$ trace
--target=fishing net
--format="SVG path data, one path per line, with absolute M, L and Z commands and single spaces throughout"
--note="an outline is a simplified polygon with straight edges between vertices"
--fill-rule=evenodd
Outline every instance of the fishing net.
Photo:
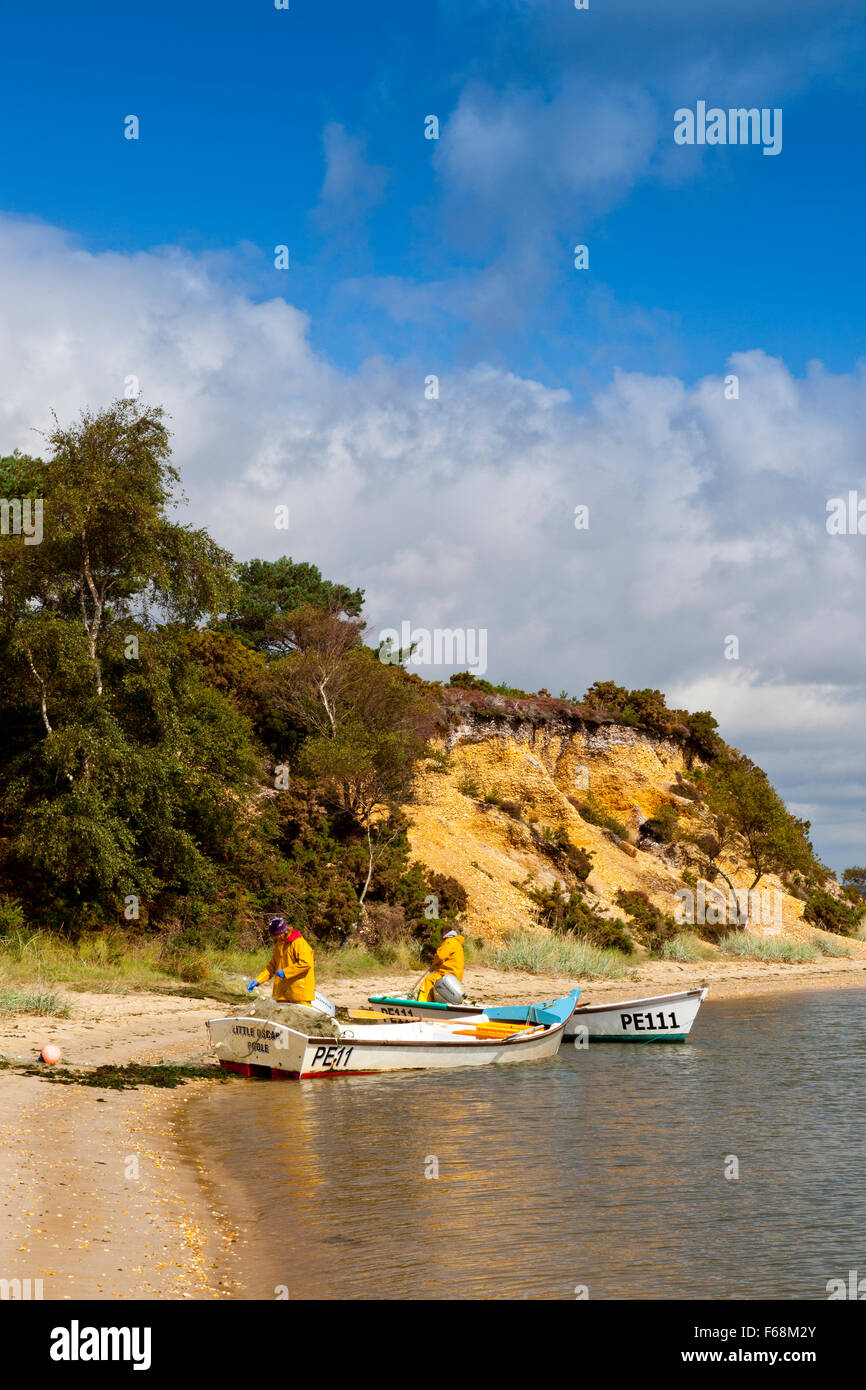
M 340 1027 L 336 1020 L 298 1005 L 287 1002 L 281 1002 L 265 996 L 257 998 L 249 1005 L 245 1005 L 236 1011 L 237 1016 L 252 1017 L 279 1023 L 309 1036 L 326 1036 L 339 1037 Z

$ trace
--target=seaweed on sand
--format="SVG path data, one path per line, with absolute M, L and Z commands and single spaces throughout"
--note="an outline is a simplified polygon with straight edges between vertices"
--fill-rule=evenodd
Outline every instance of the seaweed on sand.
M 132 1088 L 143 1085 L 165 1088 L 173 1088 L 195 1079 L 228 1080 L 232 1074 L 212 1065 L 149 1065 L 131 1063 L 123 1065 L 104 1064 L 91 1070 L 73 1070 L 36 1064 L 20 1068 L 21 1074 L 35 1076 L 55 1084 L 78 1085 L 117 1090 Z

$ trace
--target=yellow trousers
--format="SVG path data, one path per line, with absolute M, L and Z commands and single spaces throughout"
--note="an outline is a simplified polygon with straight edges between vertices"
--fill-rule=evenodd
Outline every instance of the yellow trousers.
M 450 972 L 441 970 L 431 972 L 425 977 L 420 986 L 418 997 L 418 1002 L 429 1002 L 434 1000 L 434 987 L 436 982 L 442 978 L 445 974 Z

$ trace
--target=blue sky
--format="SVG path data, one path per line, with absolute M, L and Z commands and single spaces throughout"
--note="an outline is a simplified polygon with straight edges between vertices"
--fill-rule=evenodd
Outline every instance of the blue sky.
M 866 366 L 863 355 L 865 102 L 863 0 L 735 0 L 711 9 L 688 0 L 591 0 L 587 12 L 564 0 L 397 0 L 213 3 L 49 4 L 6 7 L 0 110 L 0 447 L 34 449 L 33 428 L 121 395 L 131 373 L 170 413 L 191 516 L 241 557 L 290 553 L 367 592 L 371 630 L 402 625 L 485 629 L 490 679 L 577 693 L 598 678 L 664 689 L 675 702 L 716 712 L 725 735 L 764 765 L 835 868 L 866 859 L 866 622 L 863 603 L 866 536 L 828 536 L 827 499 L 866 489 Z M 697 104 L 783 109 L 783 148 L 675 145 L 674 111 Z M 575 244 L 590 246 L 589 270 L 574 270 Z M 589 530 L 574 530 L 574 506 L 590 506 Z M 124 117 L 139 116 L 140 140 L 123 139 Z M 290 507 L 290 533 L 274 529 L 276 507 Z M 291 269 L 273 268 L 278 244 L 289 245 Z M 423 139 L 429 114 L 439 117 L 440 140 Z M 741 379 L 736 401 L 722 394 L 729 372 Z M 741 640 L 737 661 L 723 655 L 729 634 Z M 439 398 L 424 397 L 429 374 L 440 377 Z
M 196 251 L 245 251 L 234 268 L 256 296 L 283 294 L 313 315 L 313 342 L 343 365 L 380 350 L 394 356 L 430 352 L 444 365 L 484 358 L 582 390 L 620 368 L 672 371 L 689 381 L 716 369 L 728 353 L 759 344 L 800 374 L 813 356 L 839 371 L 861 352 L 861 338 L 849 308 L 863 296 L 864 7 L 832 0 L 800 5 L 757 0 L 702 17 L 689 5 L 609 0 L 577 13 L 563 0 L 522 4 L 317 3 L 293 0 L 289 12 L 257 0 L 253 3 L 50 4 L 7 14 L 0 116 L 3 206 L 75 232 L 89 250 L 127 252 L 174 244 Z M 529 168 L 518 168 L 507 207 L 496 179 L 486 210 L 482 191 L 474 200 L 455 184 L 442 145 L 423 140 L 423 116 L 436 112 L 445 130 L 460 104 L 481 88 L 488 106 L 529 98 L 538 134 L 578 157 L 582 142 L 604 140 L 604 127 L 588 130 L 580 115 L 623 89 L 639 94 L 658 129 L 652 148 L 610 188 L 547 181 L 540 195 Z M 751 148 L 672 149 L 674 107 L 698 99 L 784 109 L 784 152 L 772 159 Z M 382 303 L 381 283 L 392 276 L 416 288 L 480 275 L 500 265 L 514 303 L 508 314 L 474 313 L 471 299 L 408 321 Z M 315 215 L 326 173 L 325 131 L 336 125 L 356 160 L 381 170 L 381 188 L 364 198 L 336 188 L 330 215 Z M 277 243 L 291 246 L 291 285 L 270 267 Z M 591 246 L 590 274 L 575 274 L 569 248 L 580 240 Z M 138 113 L 142 128 L 139 142 L 122 140 L 122 119 Z

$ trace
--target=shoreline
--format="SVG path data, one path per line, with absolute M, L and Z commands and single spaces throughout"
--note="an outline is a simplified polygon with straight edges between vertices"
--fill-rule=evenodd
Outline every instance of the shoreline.
M 171 1092 L 147 1086 L 118 1091 L 59 1084 L 4 1068 L 0 1073 L 0 1185 L 4 1213 L 0 1226 L 0 1278 L 43 1281 L 43 1298 L 55 1300 L 204 1299 L 244 1297 L 239 1258 L 243 1235 L 232 1225 L 217 1173 L 211 1173 L 205 1157 L 188 1146 L 187 1107 L 222 1082 L 192 1079 Z M 69 1019 L 23 1015 L 0 1019 L 0 1057 L 12 1065 L 34 1062 L 45 1041 L 60 1044 L 64 1065 L 90 1068 L 108 1063 L 200 1063 L 207 1060 L 203 1022 L 235 1006 L 211 1000 L 145 992 L 117 996 L 59 990 L 73 1009 Z M 581 996 L 583 1003 L 667 993 L 707 984 L 712 1000 L 827 989 L 866 988 L 866 960 L 854 957 L 795 965 L 749 961 L 647 962 L 619 978 L 586 983 Z M 470 995 L 482 1004 L 564 994 L 572 980 L 478 966 L 467 972 Z M 407 986 L 405 972 L 385 971 L 323 980 L 322 987 L 340 1006 L 362 1006 L 370 994 L 399 992 Z
M 648 960 L 614 979 L 599 979 L 581 984 L 581 1002 L 623 999 L 690 989 L 706 985 L 710 990 L 710 998 L 724 999 L 825 988 L 866 988 L 866 957 L 824 958 L 818 961 L 796 964 L 742 960 L 708 960 L 691 963 L 662 960 Z M 502 971 L 489 966 L 467 966 L 466 981 L 469 996 L 481 1004 L 504 1004 L 565 994 L 577 983 L 572 976 L 535 974 L 516 970 Z M 327 982 L 322 987 L 338 1006 L 356 1006 L 370 995 L 393 993 L 406 987 L 406 973 L 385 972 Z
M 223 1209 L 205 1202 L 195 1167 L 186 1159 L 178 1140 L 178 1122 L 184 1109 L 209 1082 L 191 1082 L 179 1093 L 150 1088 L 104 1092 L 85 1086 L 53 1084 L 34 1077 L 0 1072 L 0 1184 L 3 1210 L 0 1225 L 0 1273 L 5 1280 L 40 1281 L 44 1300 L 202 1299 L 228 1296 L 238 1287 L 230 1266 L 230 1250 L 237 1238 Z

